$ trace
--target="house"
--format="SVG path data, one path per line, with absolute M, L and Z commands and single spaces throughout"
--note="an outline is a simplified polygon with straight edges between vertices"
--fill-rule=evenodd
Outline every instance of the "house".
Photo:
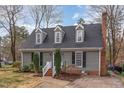
M 32 61 L 32 56 L 34 52 L 40 53 L 39 54 L 39 59 L 40 57 L 39 64 L 41 66 L 43 66 L 43 74 L 45 75 L 49 69 L 52 69 L 52 73 L 53 75 L 55 74 L 54 59 L 54 53 L 56 48 L 59 48 L 61 51 L 62 65 L 65 61 L 67 65 L 74 65 L 80 69 L 83 71 L 81 72 L 88 72 L 89 74 L 106 75 L 106 61 L 105 57 L 106 35 L 106 23 L 107 15 L 108 14 L 104 13 L 102 15 L 102 24 L 86 24 L 82 25 L 80 24 L 76 26 L 65 26 L 57 25 L 56 27 L 52 28 L 48 28 L 42 29 L 38 28 L 34 30 L 28 38 L 22 44 L 21 48 L 20 48 L 22 60 L 22 65 L 29 65 Z

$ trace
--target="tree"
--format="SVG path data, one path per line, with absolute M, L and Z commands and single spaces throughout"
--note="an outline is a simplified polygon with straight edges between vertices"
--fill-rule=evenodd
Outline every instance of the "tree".
M 37 6 L 32 6 L 29 8 L 30 14 L 33 20 L 35 27 L 35 29 L 39 27 L 46 27 L 47 28 L 51 25 L 58 24 L 62 22 L 62 11 L 59 10 L 61 9 L 57 6 L 47 5 L 41 5 Z
M 83 18 L 80 18 L 77 23 L 78 24 L 82 24 L 82 26 L 85 22 Z
M 37 6 L 32 6 L 28 9 L 30 9 L 30 13 L 33 20 L 34 21 L 35 29 L 41 26 L 41 21 L 42 23 L 46 10 L 46 5 L 39 5 Z
M 61 71 L 61 58 L 60 49 L 56 49 L 55 52 L 55 61 L 54 59 L 55 65 L 56 74 L 58 77 Z
M 17 5 L 7 5 L 3 6 L 0 6 L 0 27 L 5 29 L 8 33 L 9 34 L 11 39 L 10 38 L 11 44 L 11 49 L 12 59 L 14 63 L 16 60 L 16 56 L 15 51 L 16 53 L 15 49 L 16 51 L 15 47 L 16 41 L 16 25 L 20 18 L 21 18 L 22 14 L 23 6 Z
M 40 69 L 39 64 L 39 57 L 38 53 L 34 53 L 33 56 L 33 61 L 35 73 L 39 73 L 39 67 Z
M 2 42 L 1 46 L 2 58 L 5 58 L 7 60 L 12 60 L 11 49 L 11 41 L 9 36 L 7 35 L 3 36 L 2 39 L 1 44 Z
M 116 61 L 117 61 L 120 50 L 122 48 L 122 44 L 124 37 L 124 29 L 123 31 L 122 27 L 123 29 L 122 24 L 124 20 L 124 6 L 112 5 L 105 5 L 103 6 L 90 6 L 91 12 L 90 10 L 90 14 L 92 17 L 93 15 L 95 19 L 99 19 L 101 16 L 102 12 L 107 12 L 107 25 L 106 23 L 107 29 L 107 44 L 108 48 L 107 48 L 109 52 L 109 60 L 110 64 L 111 64 L 115 65 Z M 98 21 L 101 22 L 101 20 Z M 94 10 L 94 14 L 93 12 Z
M 22 43 L 29 35 L 29 33 L 27 29 L 23 26 L 19 27 L 20 26 L 16 26 L 16 32 L 17 30 L 16 35 L 16 45 L 15 43 L 16 51 L 16 59 L 19 60 L 21 59 L 21 55 L 19 54 L 21 54 L 19 50 L 18 52 L 18 50 Z
M 19 26 L 14 27 L 16 28 L 16 37 L 15 50 L 16 56 L 15 54 L 16 60 L 20 60 L 21 54 L 20 56 L 20 51 L 18 51 L 19 48 L 23 40 L 25 40 L 29 35 L 28 30 L 25 30 L 27 29 L 23 26 L 19 27 Z M 11 38 L 10 34 L 6 34 L 8 35 L 3 36 L 2 41 L 2 47 L 1 51 L 2 49 L 2 54 L 5 54 L 3 55 L 4 57 L 5 58 L 8 60 L 12 60 L 11 57 L 12 57 L 11 54 Z
M 46 9 L 45 15 L 44 18 L 45 26 L 47 29 L 50 25 L 54 24 L 58 24 L 62 22 L 62 12 L 58 6 L 48 5 L 47 4 Z
M 2 37 L 0 37 L 0 62 L 2 58 L 2 48 L 1 44 L 2 40 Z

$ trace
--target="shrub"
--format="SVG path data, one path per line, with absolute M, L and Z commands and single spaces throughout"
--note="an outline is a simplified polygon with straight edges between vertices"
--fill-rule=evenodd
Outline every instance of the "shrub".
M 13 63 L 12 67 L 18 68 L 19 72 L 21 69 L 21 62 L 17 61 Z
M 0 64 L 0 69 L 2 66 L 0 62 Z
M 28 65 L 24 65 L 22 68 L 22 71 L 25 72 L 29 72 L 30 71 L 30 67 Z
M 124 76 L 124 72 L 123 73 L 122 71 L 121 76 Z
M 122 66 L 122 71 L 124 71 L 124 63 Z
M 29 66 L 30 70 L 33 71 L 34 71 L 34 64 L 32 62 Z
M 42 73 L 43 66 L 40 66 L 40 72 Z
M 33 56 L 33 61 L 35 73 L 38 73 L 39 71 L 39 67 L 40 69 L 39 64 L 39 57 L 38 53 L 34 53 Z
M 54 58 L 55 66 L 56 74 L 58 77 L 61 71 L 61 58 L 60 49 L 56 49 L 55 52 L 55 60 Z

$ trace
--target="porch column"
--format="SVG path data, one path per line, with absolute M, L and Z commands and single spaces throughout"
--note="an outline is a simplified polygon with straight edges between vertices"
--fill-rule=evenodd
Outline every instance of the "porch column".
M 38 50 L 37 54 L 38 52 L 39 60 L 39 72 L 40 70 L 40 52 Z
M 54 51 L 53 53 L 53 60 L 52 65 L 53 63 L 52 70 L 52 76 L 53 78 L 55 73 L 54 70 Z
M 53 68 L 54 66 L 54 51 L 53 53 Z

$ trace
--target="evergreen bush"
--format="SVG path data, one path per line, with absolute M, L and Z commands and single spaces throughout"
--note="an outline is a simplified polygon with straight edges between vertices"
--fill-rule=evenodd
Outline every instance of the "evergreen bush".
M 55 60 L 54 58 L 55 65 L 56 75 L 59 76 L 61 71 L 61 56 L 60 49 L 56 49 L 55 52 Z
M 39 57 L 38 53 L 34 53 L 33 56 L 33 61 L 35 73 L 39 73 L 39 67 L 40 69 L 39 64 Z
M 22 68 L 22 71 L 25 72 L 29 72 L 31 70 L 29 66 L 28 65 L 24 65 Z

